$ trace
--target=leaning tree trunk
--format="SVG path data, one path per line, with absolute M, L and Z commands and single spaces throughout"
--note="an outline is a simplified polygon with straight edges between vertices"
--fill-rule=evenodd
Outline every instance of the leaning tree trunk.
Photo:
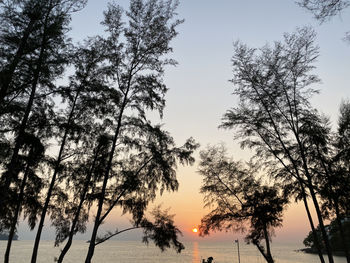
M 266 244 L 266 258 L 268 263 L 274 263 L 273 257 L 272 257 L 270 245 L 270 241 L 268 233 L 266 226 L 265 224 L 263 231 L 264 231 L 264 235 Z
M 299 146 L 302 162 L 302 164 L 307 180 L 307 185 L 306 185 L 309 190 L 315 209 L 316 213 L 319 223 L 319 225 L 326 250 L 329 262 L 330 263 L 334 263 L 334 261 L 332 251 L 326 231 L 324 224 L 323 219 L 321 212 L 316 195 L 313 184 L 311 174 L 310 176 L 309 169 L 307 164 L 307 160 L 304 147 L 298 136 L 296 136 L 297 141 Z
M 99 147 L 98 147 L 94 157 L 93 162 L 86 179 L 85 178 L 85 183 L 81 195 L 79 204 L 75 213 L 74 219 L 73 219 L 72 223 L 68 237 L 67 243 L 66 244 L 61 252 L 57 262 L 62 263 L 64 258 L 66 254 L 70 248 L 72 243 L 75 230 L 77 224 L 79 219 L 80 213 L 81 210 L 87 194 L 89 188 L 89 184 L 91 180 L 94 168 L 95 168 L 95 163 L 96 163 L 99 151 Z
M 307 201 L 305 190 L 305 189 L 302 182 L 300 184 L 302 192 L 302 196 L 304 205 L 307 215 L 311 228 L 315 246 L 316 246 L 317 252 L 320 259 L 321 263 L 325 263 L 324 257 L 323 256 L 322 251 L 317 233 L 315 228 L 311 214 L 309 208 Z
M 272 259 L 273 261 L 273 259 L 268 257 L 264 250 L 263 246 L 260 244 L 256 242 L 253 242 L 253 244 L 257 247 L 259 251 L 266 261 L 266 262 L 271 263 L 275 263 L 272 261 L 273 262 L 269 261 Z
M 317 217 L 318 217 L 319 224 L 321 232 L 325 246 L 328 257 L 329 263 L 334 263 L 334 261 L 331 248 L 328 237 L 325 227 L 320 209 L 317 198 L 312 185 L 310 185 L 310 181 L 311 181 L 309 178 L 309 189 L 311 197 L 313 201 Z
M 63 154 L 66 142 L 70 128 L 71 121 L 73 117 L 76 103 L 77 99 L 79 95 L 79 92 L 77 92 L 76 96 L 75 96 L 69 116 L 66 125 L 59 152 L 55 165 L 54 171 L 47 194 L 41 215 L 40 221 L 39 223 L 37 232 L 33 249 L 31 263 L 35 263 L 36 262 L 39 245 L 42 231 L 43 229 L 45 219 L 49 205 L 49 204 L 55 184 L 58 173 L 59 172 Z
M 128 84 L 128 88 L 125 93 L 124 96 L 123 102 L 121 107 L 119 115 L 116 129 L 107 165 L 105 173 L 102 187 L 98 204 L 98 209 L 96 214 L 95 221 L 92 234 L 90 241 L 88 252 L 86 258 L 85 263 L 90 263 L 94 253 L 94 251 L 96 244 L 97 232 L 99 227 L 101 223 L 100 219 L 102 212 L 105 194 L 106 189 L 108 180 L 109 178 L 109 173 L 111 168 L 117 141 L 119 134 L 121 126 L 123 114 L 127 104 L 128 94 L 130 88 L 131 82 L 131 75 L 130 73 Z

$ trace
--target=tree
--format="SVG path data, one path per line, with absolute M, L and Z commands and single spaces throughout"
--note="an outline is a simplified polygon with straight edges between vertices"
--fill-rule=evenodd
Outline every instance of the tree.
M 332 250 L 338 254 L 343 256 L 342 252 L 344 251 L 343 246 L 345 245 L 342 240 L 338 225 L 335 221 L 333 221 L 327 226 L 328 228 L 329 233 L 330 237 L 330 240 L 332 244 Z M 303 242 L 305 246 L 305 247 L 311 249 L 306 251 L 309 251 L 314 254 L 315 249 L 313 236 L 311 232 L 310 232 L 304 240 Z M 348 219 L 343 220 L 343 226 L 345 230 L 345 234 L 349 237 L 350 231 L 350 223 Z M 345 244 L 349 249 L 350 248 L 350 244 L 349 242 Z M 317 229 L 317 233 L 320 237 L 320 231 L 318 227 Z M 323 248 L 324 250 L 324 245 Z
M 190 164 L 194 161 L 190 154 L 199 146 L 190 138 L 182 147 L 176 147 L 172 137 L 158 125 L 152 125 L 147 119 L 147 111 L 157 110 L 161 117 L 165 102 L 164 97 L 166 89 L 162 79 L 165 65 L 172 65 L 176 62 L 164 56 L 172 50 L 169 43 L 176 35 L 175 27 L 183 21 L 174 19 L 177 2 L 149 1 L 131 1 L 130 11 L 126 13 L 130 21 L 126 28 L 122 22 L 122 8 L 112 3 L 105 14 L 106 37 L 99 36 L 89 40 L 90 46 L 78 50 L 77 59 L 74 64 L 76 71 L 67 90 L 69 109 L 64 126 L 59 154 L 54 163 L 53 174 L 42 214 L 32 259 L 34 263 L 46 211 L 49 206 L 51 193 L 55 187 L 57 175 L 59 179 L 57 183 L 66 182 L 70 187 L 66 189 L 76 197 L 77 202 L 66 200 L 67 205 L 63 208 L 57 205 L 52 211 L 53 222 L 57 230 L 56 245 L 68 238 L 67 243 L 58 260 L 62 261 L 72 242 L 73 235 L 78 231 L 84 231 L 90 205 L 97 203 L 97 212 L 86 262 L 90 262 L 96 245 L 120 232 L 111 233 L 101 239 L 97 233 L 99 227 L 115 207 L 121 207 L 124 212 L 133 215 L 133 227 L 144 227 L 145 241 L 152 239 L 162 249 L 172 244 L 179 252 L 184 246 L 177 241 L 178 230 L 173 224 L 171 216 L 159 211 L 155 213 L 155 221 L 151 222 L 144 215 L 149 203 L 155 198 L 158 190 L 176 191 L 178 187 L 175 170 L 177 163 Z M 72 127 L 79 127 L 84 131 L 95 131 L 92 135 L 84 134 L 82 140 L 74 140 L 73 155 L 63 163 L 62 160 Z M 87 120 L 86 116 L 96 123 L 86 128 L 80 119 Z M 78 148 L 91 149 L 87 145 L 93 146 L 93 151 L 86 151 L 81 155 Z M 86 90 L 93 91 L 94 98 L 86 94 Z M 74 107 L 82 109 L 84 105 L 89 107 L 82 112 Z M 98 99 L 99 95 L 103 95 L 104 100 Z M 96 106 L 92 110 L 90 103 Z
M 2 125 L 1 138 L 5 143 L 7 155 L 11 157 L 4 158 L 1 163 L 4 168 L 1 175 L 1 184 L 0 213 L 2 218 L 7 217 L 10 211 L 9 207 L 13 202 L 16 211 L 20 210 L 18 203 L 14 197 L 26 187 L 27 170 L 32 174 L 36 174 L 27 169 L 22 169 L 21 157 L 27 149 L 25 140 L 28 134 L 38 137 L 42 145 L 51 136 L 50 131 L 51 123 L 49 124 L 53 110 L 53 103 L 48 94 L 55 92 L 54 80 L 63 73 L 64 68 L 67 64 L 69 40 L 66 35 L 71 13 L 82 7 L 85 1 L 64 1 L 58 0 L 36 1 L 21 1 L 1 1 L 4 18 L 1 22 L 8 27 L 1 32 L 1 58 L 2 66 L 0 74 L 1 80 L 1 103 L 0 116 Z M 17 223 L 18 211 L 14 212 L 12 225 Z M 31 156 L 26 159 L 37 159 L 37 156 Z M 36 213 L 33 219 L 35 226 Z M 40 188 L 36 195 L 40 192 Z
M 343 225 L 344 219 L 348 218 L 349 212 L 348 197 L 350 193 L 349 182 L 350 184 L 349 163 L 349 131 L 348 133 L 350 114 L 349 108 L 350 108 L 349 102 L 343 102 L 340 108 L 340 114 L 337 132 L 331 134 L 328 139 L 327 144 L 324 143 L 320 144 L 318 140 L 314 140 L 314 144 L 317 145 L 319 160 L 320 158 L 320 165 L 317 170 L 319 181 L 319 192 L 322 198 L 322 210 L 326 218 L 332 221 L 336 227 L 343 245 L 343 250 L 348 262 L 350 262 L 350 253 L 347 245 L 349 241 Z M 318 131 L 314 133 L 320 134 Z
M 177 34 L 175 28 L 182 21 L 174 19 L 176 7 L 178 3 L 170 1 L 164 2 L 156 0 L 145 1 L 137 0 L 131 0 L 129 10 L 126 14 L 129 20 L 128 28 L 123 26 L 122 19 L 122 9 L 114 4 L 110 4 L 105 14 L 104 24 L 108 35 L 105 41 L 108 54 L 107 60 L 110 66 L 111 79 L 117 81 L 110 84 L 111 88 L 115 89 L 120 96 L 120 101 L 115 105 L 118 112 L 112 120 L 114 124 L 111 147 L 100 190 L 98 194 L 98 206 L 88 252 L 85 262 L 91 262 L 95 247 L 98 229 L 109 213 L 118 202 L 125 189 L 120 192 L 116 191 L 103 215 L 103 209 L 106 197 L 108 184 L 113 176 L 113 167 L 114 159 L 121 156 L 127 149 L 141 150 L 143 148 L 131 147 L 149 137 L 147 133 L 149 125 L 146 119 L 146 110 L 157 110 L 161 116 L 165 104 L 164 97 L 166 88 L 162 81 L 163 67 L 168 64 L 174 64 L 174 60 L 164 59 L 165 55 L 171 51 L 169 43 Z M 173 173 L 164 172 L 164 178 L 162 173 L 155 173 L 155 185 L 160 183 L 170 190 L 177 190 L 177 184 Z M 141 200 L 140 213 L 146 208 L 149 198 Z M 123 138 L 131 136 L 137 137 L 129 142 Z M 117 176 L 117 183 L 124 179 L 121 174 Z M 156 188 L 151 187 L 151 199 L 155 192 Z M 168 147 L 169 141 L 165 140 L 164 150 Z M 142 159 L 142 151 L 138 153 Z M 168 168 L 172 172 L 172 167 L 163 167 Z M 138 134 L 142 140 L 138 141 Z M 122 144 L 117 147 L 117 142 Z M 176 164 L 172 161 L 171 166 Z M 125 43 L 121 42 L 125 38 Z M 128 143 L 123 145 L 124 141 Z
M 307 198 L 309 194 L 315 208 L 318 221 L 322 233 L 322 237 L 325 244 L 329 262 L 334 262 L 323 220 L 317 193 L 317 174 L 314 168 L 319 166 L 320 160 L 317 155 L 317 147 L 310 136 L 309 125 L 319 113 L 310 106 L 309 99 L 317 91 L 309 86 L 319 81 L 318 77 L 310 73 L 314 68 L 313 64 L 318 56 L 318 48 L 314 45 L 315 33 L 309 28 L 300 28 L 294 34 L 284 34 L 284 42 L 275 42 L 273 48 L 267 45 L 259 50 L 248 47 L 240 42 L 235 42 L 235 52 L 232 59 L 234 75 L 234 94 L 238 95 L 240 101 L 238 107 L 230 109 L 224 116 L 222 127 L 236 130 L 235 138 L 241 139 L 241 146 L 254 149 L 263 166 L 270 170 L 270 174 L 286 183 L 294 182 L 294 188 L 298 193 L 298 197 L 303 200 L 311 228 L 315 230 L 314 224 L 310 212 Z M 324 262 L 321 251 L 319 250 L 320 261 Z M 316 123 L 315 127 L 323 126 Z
M 225 147 L 211 147 L 200 153 L 199 173 L 204 176 L 201 191 L 205 196 L 205 205 L 208 207 L 216 206 L 213 210 L 202 218 L 200 228 L 201 235 L 207 235 L 211 230 L 215 231 L 230 230 L 245 230 L 249 223 L 248 232 L 245 239 L 248 244 L 251 243 L 255 245 L 267 262 L 272 263 L 274 262 L 271 252 L 270 243 L 274 228 L 278 227 L 282 225 L 282 217 L 284 208 L 288 202 L 287 197 L 281 192 L 277 186 L 262 185 L 262 183 L 257 177 L 257 169 L 251 164 L 247 168 L 241 162 L 235 162 L 227 157 Z M 265 246 L 261 243 L 265 241 Z

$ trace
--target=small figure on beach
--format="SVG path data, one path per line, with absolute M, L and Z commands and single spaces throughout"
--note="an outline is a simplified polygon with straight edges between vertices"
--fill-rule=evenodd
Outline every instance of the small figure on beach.
M 209 257 L 206 262 L 203 258 L 202 263 L 212 263 L 213 261 L 213 257 Z

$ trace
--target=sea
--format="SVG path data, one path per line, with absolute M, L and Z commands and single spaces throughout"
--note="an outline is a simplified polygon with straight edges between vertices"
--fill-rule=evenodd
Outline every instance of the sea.
M 204 241 L 184 242 L 186 249 L 179 254 L 172 250 L 162 252 L 152 244 L 146 245 L 138 241 L 124 241 L 112 240 L 97 246 L 95 252 L 93 260 L 94 263 L 191 263 L 202 263 L 202 260 L 210 257 L 214 258 L 213 263 L 261 263 L 265 262 L 263 258 L 258 251 L 253 245 L 247 245 L 242 242 L 239 243 L 239 254 L 237 243 L 231 242 L 220 242 Z M 272 252 L 276 263 L 314 263 L 319 262 L 318 256 L 298 251 L 303 246 L 299 244 L 286 244 L 272 243 Z M 29 263 L 33 246 L 33 241 L 22 241 L 14 241 L 11 253 L 10 262 L 15 263 Z M 42 241 L 40 245 L 37 263 L 44 263 L 55 262 L 55 257 L 58 257 L 61 248 L 55 247 L 53 241 Z M 88 246 L 87 241 L 77 240 L 73 244 L 64 261 L 68 263 L 75 263 L 84 262 Z M 6 241 L 0 241 L 0 261 L 2 261 L 6 245 Z M 335 263 L 345 263 L 346 261 L 344 257 L 335 257 Z

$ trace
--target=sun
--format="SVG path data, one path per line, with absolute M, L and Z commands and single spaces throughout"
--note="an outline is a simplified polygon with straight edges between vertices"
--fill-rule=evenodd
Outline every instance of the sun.
M 197 228 L 193 228 L 192 231 L 193 233 L 197 233 L 198 231 L 198 229 Z

